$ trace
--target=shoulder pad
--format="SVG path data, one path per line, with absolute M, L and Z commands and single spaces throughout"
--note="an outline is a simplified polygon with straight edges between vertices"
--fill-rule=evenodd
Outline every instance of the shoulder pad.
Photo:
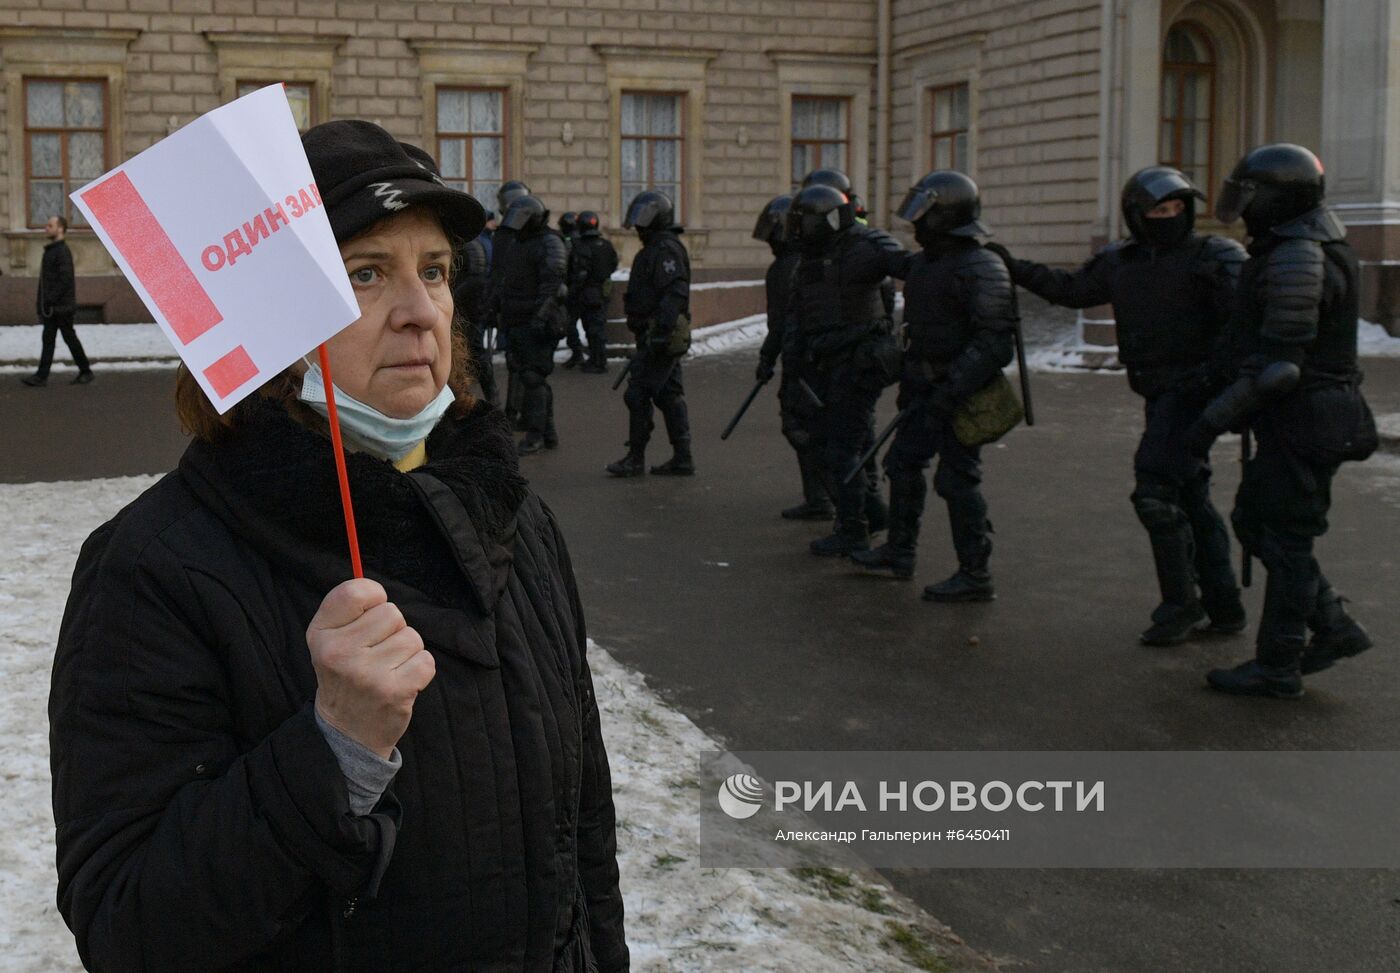
M 1303 344 L 1312 340 L 1317 332 L 1319 307 L 1322 301 L 1325 275 L 1325 257 L 1321 244 L 1314 240 L 1293 238 L 1283 240 L 1264 257 L 1265 263 L 1260 280 L 1265 308 L 1260 332 L 1263 337 L 1289 344 Z
M 540 238 L 545 252 L 548 256 L 563 256 L 566 251 L 564 242 L 561 236 L 556 233 L 552 233 L 542 234 Z
M 995 253 L 979 246 L 962 252 L 954 256 L 954 273 L 962 277 L 974 277 L 980 281 L 989 283 L 998 282 L 1010 282 L 1010 273 L 1004 261 Z
M 1210 274 L 1223 270 L 1232 275 L 1237 275 L 1240 268 L 1248 258 L 1248 253 L 1240 243 L 1230 238 L 1211 235 L 1205 237 L 1197 254 L 1196 264 L 1198 269 Z
M 1339 241 L 1346 237 L 1346 229 L 1330 208 L 1324 206 L 1320 206 L 1287 222 L 1274 227 L 1270 231 L 1273 235 L 1287 239 L 1300 239 L 1314 241 L 1320 243 Z

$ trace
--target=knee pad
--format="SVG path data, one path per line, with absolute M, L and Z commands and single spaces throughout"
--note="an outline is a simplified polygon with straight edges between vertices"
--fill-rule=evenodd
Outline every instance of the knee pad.
M 1257 534 L 1257 545 L 1253 551 L 1269 571 L 1276 571 L 1291 563 L 1295 565 L 1307 562 L 1312 557 L 1313 539 L 1308 536 L 1282 532 L 1269 527 L 1262 527 Z
M 1179 492 L 1175 488 L 1156 484 L 1140 484 L 1131 496 L 1131 501 L 1141 523 L 1149 531 L 1171 529 L 1186 523 L 1186 515 L 1180 504 Z
M 520 376 L 520 380 L 527 390 L 533 390 L 538 389 L 545 385 L 545 376 L 539 371 L 529 368 L 521 369 Z

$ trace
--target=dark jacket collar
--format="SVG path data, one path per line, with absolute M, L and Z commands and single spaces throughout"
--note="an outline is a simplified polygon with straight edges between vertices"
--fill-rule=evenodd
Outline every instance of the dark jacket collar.
M 427 440 L 428 464 L 408 475 L 366 454 L 348 453 L 346 458 L 365 574 L 384 583 L 410 586 L 440 605 L 457 605 L 468 594 L 483 612 L 491 613 L 509 581 L 516 515 L 529 490 L 519 470 L 510 428 L 501 413 L 482 403 L 464 418 L 442 420 Z M 298 423 L 279 405 L 257 397 L 242 406 L 246 414 L 233 436 L 216 444 L 193 442 L 180 462 L 180 475 L 222 521 L 266 556 L 330 588 L 351 576 L 332 449 L 328 438 Z

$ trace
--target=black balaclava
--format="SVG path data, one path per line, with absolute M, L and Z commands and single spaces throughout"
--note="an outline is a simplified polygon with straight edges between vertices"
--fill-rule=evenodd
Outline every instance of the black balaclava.
M 1183 212 L 1173 217 L 1159 218 L 1142 217 L 1140 242 L 1151 247 L 1161 249 L 1173 247 L 1185 239 L 1194 227 L 1194 216 L 1189 201 Z

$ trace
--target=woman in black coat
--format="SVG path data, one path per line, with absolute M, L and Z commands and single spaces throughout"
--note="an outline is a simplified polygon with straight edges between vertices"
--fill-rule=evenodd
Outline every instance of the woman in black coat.
M 294 366 L 221 418 L 182 369 L 179 413 L 196 438 L 173 471 L 90 537 L 79 558 L 54 666 L 50 711 L 60 907 L 90 971 L 626 971 L 610 778 L 585 651 L 584 623 L 568 555 L 554 518 L 519 476 L 508 423 L 467 392 L 465 352 L 452 338 L 451 247 L 480 231 L 481 207 L 414 163 L 388 133 L 370 123 L 341 121 L 314 128 L 303 140 L 363 316 L 328 343 L 366 572 L 351 578 L 318 370 Z

